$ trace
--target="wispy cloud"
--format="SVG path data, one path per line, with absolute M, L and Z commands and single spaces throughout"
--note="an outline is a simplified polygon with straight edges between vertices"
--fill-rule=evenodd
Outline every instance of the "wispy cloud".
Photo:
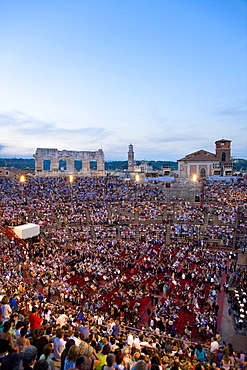
M 239 156 L 244 156 L 246 152 L 246 125 L 244 119 L 237 122 L 237 118 L 247 113 L 245 108 L 228 108 L 218 110 L 218 120 L 212 130 L 208 125 L 188 121 L 174 117 L 169 119 L 153 112 L 149 113 L 141 119 L 133 120 L 131 125 L 127 126 L 122 122 L 121 130 L 117 125 L 111 132 L 100 125 L 90 126 L 85 124 L 80 127 L 73 127 L 73 123 L 38 120 L 18 111 L 10 112 L 0 112 L 0 156 L 5 157 L 20 156 L 31 158 L 37 147 L 44 148 L 52 148 L 72 150 L 96 150 L 102 147 L 105 153 L 106 160 L 112 159 L 121 160 L 127 159 L 128 144 L 133 143 L 136 159 L 176 160 L 199 149 L 204 149 L 214 153 L 214 141 L 223 137 L 232 140 L 234 151 L 238 150 Z M 225 121 L 229 119 L 235 123 L 234 130 L 231 125 L 226 126 Z
M 231 107 L 226 107 L 218 111 L 217 114 L 221 116 L 228 116 L 233 117 L 237 119 L 247 119 L 247 109 L 246 105 L 239 105 L 241 106 Z
M 56 147 L 60 149 L 89 150 L 97 150 L 102 140 L 111 136 L 113 132 L 107 130 L 102 127 L 92 127 L 70 128 L 60 128 L 56 122 L 45 122 L 28 116 L 21 112 L 12 112 L 10 113 L 0 113 L 0 119 L 1 137 L 0 148 L 2 155 L 8 155 L 12 153 L 18 153 L 24 155 L 32 155 L 37 147 Z

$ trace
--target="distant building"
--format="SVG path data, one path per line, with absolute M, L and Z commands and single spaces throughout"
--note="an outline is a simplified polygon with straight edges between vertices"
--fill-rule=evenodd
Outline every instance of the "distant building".
M 2 167 L 0 167 L 0 177 L 11 178 L 18 178 L 23 172 L 22 170 L 14 168 Z
M 231 150 L 231 140 L 222 139 L 215 142 L 215 154 L 202 149 L 195 152 L 187 155 L 183 158 L 178 161 L 178 170 L 179 178 L 192 178 L 194 175 L 198 178 L 213 176 L 227 176 L 232 175 Z
M 134 171 L 135 165 L 134 155 L 133 146 L 132 144 L 129 145 L 128 158 L 128 171 L 132 171 L 130 172 Z
M 140 165 L 135 165 L 134 167 L 134 171 L 137 172 L 146 172 L 153 171 L 153 166 L 149 165 L 148 164 L 146 161 L 142 161 Z

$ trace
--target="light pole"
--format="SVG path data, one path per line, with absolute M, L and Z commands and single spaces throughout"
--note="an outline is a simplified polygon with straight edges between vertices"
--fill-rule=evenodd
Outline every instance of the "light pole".
M 138 173 L 135 177 L 136 185 L 136 202 L 137 200 L 139 195 L 139 191 L 138 193 L 139 190 L 139 188 L 138 185 L 139 187 L 140 176 Z
M 202 178 L 200 179 L 201 183 L 201 192 L 200 190 L 201 194 L 201 200 L 200 204 L 202 208 L 204 206 L 204 202 L 205 188 L 204 178 Z
M 72 185 L 74 180 L 74 176 L 73 175 L 69 175 L 69 179 L 71 194 L 71 204 L 73 200 L 73 189 Z
M 26 180 L 25 176 L 23 175 L 21 175 L 19 180 L 22 185 L 22 198 L 24 198 L 24 184 Z
M 138 207 L 137 209 L 138 205 L 138 201 L 139 191 L 139 186 L 140 176 L 138 173 L 135 177 L 136 185 L 135 204 L 135 216 L 136 224 L 140 223 L 139 222 Z

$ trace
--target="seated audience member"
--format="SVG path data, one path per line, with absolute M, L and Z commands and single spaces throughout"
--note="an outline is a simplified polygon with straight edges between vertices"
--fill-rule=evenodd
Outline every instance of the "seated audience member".
M 34 365 L 33 370 L 50 370 L 49 367 L 49 365 L 46 360 L 38 360 Z
M 35 329 L 33 333 L 33 339 L 32 344 L 36 347 L 38 352 L 37 355 L 38 360 L 43 353 L 43 350 L 46 344 L 48 344 L 48 340 L 46 336 L 44 334 L 44 329 L 40 328 L 41 329 Z
M 13 352 L 4 358 L 1 366 L 1 370 L 19 370 L 21 369 L 22 361 L 22 354 L 15 352 Z
M 22 357 L 23 363 L 23 370 L 32 370 L 33 368 L 33 366 L 37 358 L 37 349 L 35 346 L 31 345 L 27 347 L 26 347 Z
M 47 361 L 49 366 L 50 366 L 50 370 L 55 370 L 55 366 L 53 360 L 51 359 L 52 349 L 53 348 L 51 343 L 49 343 L 45 345 L 43 350 L 43 354 L 40 356 L 40 360 L 45 360 Z
M 3 331 L 0 331 L 0 362 L 1 360 L 1 359 L 8 355 L 8 353 L 12 350 L 14 350 L 19 353 L 19 347 L 14 345 L 11 333 L 9 332 L 11 325 L 9 321 L 5 321 L 3 325 Z
M 17 337 L 16 341 L 16 345 L 19 347 L 20 353 L 23 353 L 26 347 L 30 346 L 30 340 L 27 338 L 26 337 L 28 332 L 26 327 L 23 327 L 20 331 L 20 336 Z
M 63 370 L 68 370 L 69 368 L 73 368 L 75 367 L 75 363 L 78 356 L 78 347 L 76 345 L 72 345 L 69 349 L 68 354 L 65 359 Z

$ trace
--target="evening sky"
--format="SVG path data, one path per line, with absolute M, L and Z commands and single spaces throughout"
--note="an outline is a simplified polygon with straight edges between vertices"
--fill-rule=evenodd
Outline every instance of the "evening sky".
M 247 21 L 247 2 L 242 0 L 64 0 L 0 0 L 0 157 L 31 157 L 38 147 L 78 150 L 95 150 L 102 148 L 105 153 L 106 160 L 125 160 L 129 143 L 133 143 L 136 159 L 175 160 L 201 148 L 214 152 L 214 141 L 223 138 L 232 140 L 232 154 L 237 157 L 247 158 Z

